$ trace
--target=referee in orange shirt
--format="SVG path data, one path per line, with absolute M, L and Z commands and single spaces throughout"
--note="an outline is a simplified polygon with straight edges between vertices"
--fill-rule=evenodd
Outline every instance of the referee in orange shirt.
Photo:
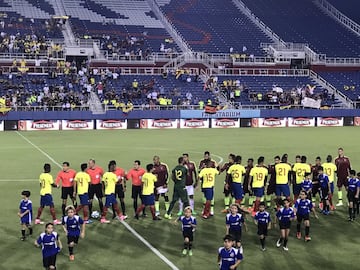
M 67 203 L 67 198 L 70 197 L 75 208 L 77 207 L 77 205 L 76 198 L 73 196 L 74 192 L 73 183 L 76 173 L 76 171 L 70 168 L 70 163 L 66 161 L 62 163 L 62 170 L 57 174 L 56 181 L 56 186 L 59 188 L 60 181 L 62 187 L 61 191 L 62 207 L 62 213 L 64 217 L 66 215 L 65 210 Z

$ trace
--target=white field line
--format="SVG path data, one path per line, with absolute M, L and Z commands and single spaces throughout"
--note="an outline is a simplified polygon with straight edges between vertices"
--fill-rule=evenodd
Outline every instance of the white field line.
M 0 179 L 0 182 L 8 182 L 6 183 L 11 182 L 26 182 L 35 181 L 39 179 Z
M 179 268 L 175 265 L 168 259 L 157 249 L 154 247 L 145 239 L 130 226 L 130 225 L 123 221 L 120 222 L 137 238 L 145 245 L 156 255 L 173 270 L 179 270 Z M 16 131 L 16 133 L 26 141 L 45 156 L 52 162 L 60 168 L 62 168 L 62 166 L 53 158 L 51 156 L 36 145 L 20 133 L 20 132 Z M 110 208 L 108 212 L 112 212 Z

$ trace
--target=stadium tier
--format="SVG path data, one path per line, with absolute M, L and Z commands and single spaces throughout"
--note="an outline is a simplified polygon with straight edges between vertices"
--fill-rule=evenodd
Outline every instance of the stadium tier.
M 320 72 L 319 75 L 321 76 L 334 86 L 340 91 L 352 100 L 356 101 L 360 101 L 360 71 L 356 71 L 352 72 Z
M 360 2 L 356 0 L 338 1 L 340 0 L 326 0 L 346 16 L 347 16 L 354 21 L 360 24 L 360 12 L 359 14 L 360 6 Z
M 165 79 L 161 76 L 137 75 L 136 76 L 128 75 L 121 76 L 117 79 L 113 79 L 112 74 L 108 73 L 106 76 L 96 75 L 91 76 L 67 75 L 60 75 L 55 78 L 50 78 L 46 75 L 14 75 L 10 76 L 2 75 L 0 78 L 0 96 L 4 96 L 15 105 L 20 106 L 34 107 L 47 105 L 48 107 L 55 106 L 62 107 L 64 104 L 69 103 L 78 106 L 84 105 L 87 101 L 88 97 L 88 92 L 93 91 L 98 94 L 101 101 L 111 109 L 117 107 L 110 102 L 114 100 L 118 103 L 126 103 L 130 101 L 132 104 L 140 106 L 158 105 L 161 98 L 171 99 L 167 105 L 196 105 L 201 101 L 207 102 L 209 99 L 215 101 L 214 95 L 209 91 L 204 91 L 203 83 L 199 81 L 195 81 L 195 76 L 180 75 L 177 80 L 174 75 L 170 75 Z M 88 82 L 88 78 L 94 78 L 93 84 L 89 86 Z M 137 87 L 133 87 L 133 81 L 136 81 Z
M 134 1 L 128 0 L 124 1 L 74 0 L 63 0 L 64 8 L 67 15 L 71 16 L 71 23 L 76 36 L 82 38 L 94 38 L 99 39 L 103 42 L 101 48 L 109 53 L 125 54 L 125 52 L 131 52 L 138 53 L 141 49 L 143 53 L 148 49 L 154 52 L 159 52 L 162 44 L 166 44 L 166 48 L 176 49 L 176 45 L 172 43 L 171 38 L 153 12 L 146 1 Z M 128 47 L 125 43 L 131 43 Z
M 269 76 L 243 76 L 239 77 L 233 76 L 219 76 L 218 81 L 221 89 L 226 89 L 223 82 L 229 80 L 233 81 L 240 86 L 233 87 L 233 89 L 241 89 L 241 93 L 239 98 L 234 98 L 235 103 L 239 103 L 242 105 L 277 105 L 284 106 L 293 105 L 301 107 L 301 102 L 302 98 L 307 97 L 317 100 L 317 99 L 321 99 L 321 106 L 330 106 L 336 104 L 337 102 L 325 89 L 320 86 L 315 84 L 309 77 L 291 77 Z M 225 91 L 228 95 L 230 91 Z
M 333 57 L 360 57 L 360 38 L 358 36 L 324 13 L 310 0 L 297 1 L 277 0 L 242 0 L 254 13 L 258 17 L 286 42 L 308 43 L 312 49 L 319 53 L 323 53 Z
M 243 14 L 236 7 L 231 1 L 219 1 L 215 0 L 201 1 L 172 1 L 156 0 L 162 10 L 194 51 L 199 51 L 215 53 L 228 53 L 231 47 L 233 52 L 258 55 L 262 55 L 263 53 L 260 48 L 260 42 L 270 42 L 270 39 L 262 32 Z

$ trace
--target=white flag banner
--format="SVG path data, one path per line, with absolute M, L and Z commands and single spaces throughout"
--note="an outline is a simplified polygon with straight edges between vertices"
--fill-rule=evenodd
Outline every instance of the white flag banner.
M 313 108 L 319 109 L 321 106 L 321 99 L 317 100 L 311 98 L 305 97 L 304 97 L 301 102 L 301 103 L 304 107 Z

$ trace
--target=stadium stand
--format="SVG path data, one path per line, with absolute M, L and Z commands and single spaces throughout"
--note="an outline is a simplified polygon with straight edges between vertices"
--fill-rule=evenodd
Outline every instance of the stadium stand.
M 353 72 L 347 71 L 349 72 L 319 72 L 320 77 L 321 76 L 334 86 L 340 91 L 352 100 L 355 101 L 360 101 L 360 71 L 351 71 Z
M 323 53 L 329 56 L 338 57 L 360 57 L 360 38 L 330 17 L 322 12 L 314 3 L 314 1 L 307 0 L 301 1 L 271 0 L 260 0 L 256 1 L 248 0 L 242 0 L 254 13 L 257 16 L 285 41 L 289 42 L 308 43 L 312 49 L 319 53 Z
M 278 107 L 301 106 L 301 100 L 305 97 L 321 101 L 321 106 L 335 106 L 350 101 L 333 94 L 332 89 L 309 77 L 309 71 L 303 76 L 283 74 L 265 76 L 268 67 L 288 70 L 295 67 L 290 60 L 283 57 L 284 62 L 277 62 L 274 56 L 270 62 L 260 62 L 264 53 L 259 43 L 272 43 L 271 39 L 243 13 L 234 5 L 235 1 L 199 0 L 176 1 L 172 0 L 154 0 L 170 23 L 171 30 L 151 0 L 60 0 L 16 0 L 0 0 L 1 11 L 0 16 L 0 52 L 4 58 L 8 53 L 6 66 L 1 69 L 4 74 L 0 76 L 0 95 L 6 97 L 8 101 L 29 110 L 38 106 L 48 109 L 54 105 L 57 109 L 88 109 L 89 92 L 95 92 L 106 109 L 120 109 L 125 104 L 130 103 L 140 109 L 163 108 L 167 105 L 191 107 L 198 106 L 199 101 L 249 107 L 254 106 Z M 317 52 L 337 57 L 359 57 L 360 38 L 320 10 L 313 1 L 260 0 L 256 1 L 243 0 L 247 7 L 285 41 L 307 43 Z M 325 72 L 319 74 L 352 100 L 358 101 L 359 76 L 357 72 Z M 67 55 L 63 55 L 62 46 L 66 46 L 66 42 L 61 43 L 57 38 L 64 38 L 68 28 L 75 33 L 76 38 L 88 40 L 83 43 L 78 40 L 79 50 Z M 81 55 L 81 44 L 92 45 L 97 41 L 106 58 L 95 59 L 99 54 L 87 56 Z M 181 55 L 178 37 L 169 35 L 175 29 L 195 53 L 187 52 Z M 141 63 L 146 66 L 136 66 L 136 56 L 146 57 L 152 53 L 151 63 Z M 160 60 L 153 56 L 153 52 L 166 53 L 179 52 L 179 57 L 170 58 L 168 54 Z M 16 53 L 29 54 L 28 65 L 21 57 L 15 62 L 9 55 Z M 38 54 L 47 55 L 37 69 L 33 60 Z M 241 66 L 260 72 L 255 76 L 240 71 Z M 248 59 L 252 56 L 251 61 L 236 62 L 234 55 Z M 308 59 L 296 59 L 307 67 L 312 68 Z M 230 86 L 221 84 L 225 81 L 236 81 Z M 70 26 L 66 23 L 63 15 L 69 16 Z M 239 76 L 225 76 L 216 74 L 239 74 Z M 32 72 L 41 72 L 41 76 L 27 73 Z M 50 54 L 46 53 L 50 47 L 54 48 Z M 239 88 L 238 97 L 234 92 Z M 120 61 L 124 66 L 116 66 Z M 216 77 L 218 82 L 211 81 Z
M 337 102 L 334 97 L 328 93 L 325 89 L 314 83 L 308 76 L 291 76 L 287 77 L 275 76 L 219 76 L 217 80 L 219 89 L 231 100 L 237 104 L 244 106 L 255 105 L 255 106 L 264 105 L 271 105 L 283 107 L 302 107 L 301 102 L 304 96 L 315 100 L 321 100 L 321 106 L 331 106 Z M 241 94 L 237 97 L 235 93 L 237 88 Z
M 128 75 L 120 76 L 120 80 L 112 80 L 108 81 L 107 89 L 101 97 L 102 100 L 115 98 L 118 102 L 123 102 L 127 103 L 130 100 L 135 105 L 141 106 L 145 108 L 148 108 L 154 105 L 172 105 L 183 106 L 198 105 L 199 101 L 203 101 L 206 103 L 209 99 L 213 102 L 215 102 L 215 96 L 209 91 L 204 91 L 203 84 L 202 82 L 196 80 L 194 76 L 182 75 L 176 80 L 176 75 L 169 75 L 166 79 L 161 76 L 137 75 Z M 163 98 L 165 98 L 167 103 L 161 104 Z M 137 88 L 133 87 L 133 82 L 136 82 Z
M 336 0 L 326 0 L 345 15 L 349 17 L 351 19 L 359 24 L 360 24 L 360 13 L 358 12 L 360 9 L 360 5 L 359 1 L 355 0 L 340 1 Z
M 74 0 L 63 0 L 65 10 L 67 15 L 71 16 L 71 23 L 75 32 L 77 37 L 99 39 L 103 42 L 101 48 L 109 53 L 125 54 L 126 53 L 145 53 L 147 50 L 153 52 L 159 52 L 162 44 L 167 48 L 172 50 L 176 50 L 176 44 L 172 43 L 170 35 L 167 33 L 162 24 L 156 17 L 146 1 L 133 1 L 129 0 L 123 1 Z
M 262 55 L 263 53 L 260 47 L 260 42 L 270 42 L 270 39 L 262 32 L 243 14 L 236 7 L 231 1 L 219 1 L 215 0 L 201 1 L 170 1 L 156 0 L 162 10 L 185 39 L 194 51 L 217 53 L 229 53 L 231 47 L 233 52 L 257 55 Z

